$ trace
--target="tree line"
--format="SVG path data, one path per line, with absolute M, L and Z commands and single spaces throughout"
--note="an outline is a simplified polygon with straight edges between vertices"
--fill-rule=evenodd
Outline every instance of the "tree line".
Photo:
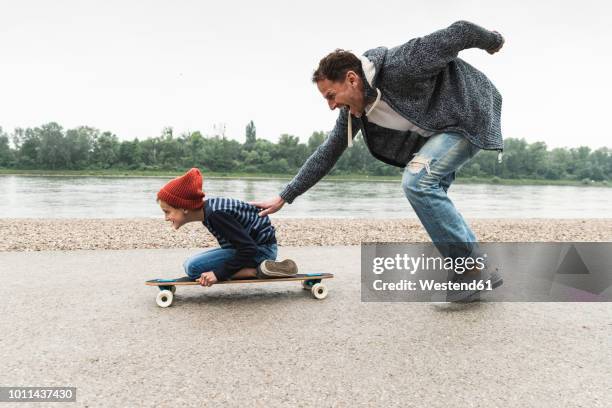
M 214 135 L 203 135 L 200 131 L 189 132 L 176 136 L 171 128 L 165 128 L 160 135 L 142 140 L 137 139 L 120 141 L 115 134 L 85 126 L 64 130 L 59 124 L 52 122 L 33 128 L 18 128 L 9 134 L 0 127 L 0 168 L 20 170 L 159 170 L 180 171 L 193 167 L 199 167 L 204 171 L 246 173 L 267 173 L 290 174 L 295 173 L 310 155 L 324 140 L 327 134 L 323 132 L 314 132 L 305 143 L 301 143 L 298 137 L 283 133 L 276 143 L 257 137 L 255 124 L 251 121 L 246 127 L 244 144 L 226 137 L 223 130 Z M 594 150 L 588 147 L 547 149 L 545 142 L 528 143 L 524 139 L 506 138 L 505 142 L 504 157 L 501 165 L 497 160 L 497 152 L 481 152 L 460 170 L 458 177 L 495 177 L 511 179 L 576 180 L 612 181 L 612 149 L 605 147 Z M 359 134 L 352 148 L 346 150 L 330 174 L 342 175 L 350 174 L 394 176 L 401 174 L 401 169 L 387 165 L 373 158 L 369 153 Z

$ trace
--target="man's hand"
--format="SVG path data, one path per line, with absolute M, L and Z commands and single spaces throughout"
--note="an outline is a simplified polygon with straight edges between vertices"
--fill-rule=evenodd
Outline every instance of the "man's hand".
M 211 271 L 207 272 L 205 272 L 201 274 L 200 278 L 197 280 L 201 286 L 209 287 L 218 282 L 216 275 Z
M 490 54 L 493 54 L 499 51 L 500 51 L 503 46 L 505 42 L 505 40 L 502 35 L 498 32 L 497 31 L 493 31 L 493 32 L 498 34 L 502 37 L 502 41 L 499 47 L 493 50 L 488 50 L 486 51 Z
M 273 198 L 265 201 L 258 202 L 254 201 L 248 203 L 264 210 L 259 212 L 259 217 L 263 217 L 269 214 L 275 213 L 281 209 L 285 203 L 285 200 L 279 196 Z

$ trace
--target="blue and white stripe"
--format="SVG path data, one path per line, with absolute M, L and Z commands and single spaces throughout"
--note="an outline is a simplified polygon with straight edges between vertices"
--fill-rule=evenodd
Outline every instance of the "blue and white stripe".
M 261 210 L 252 205 L 237 199 L 229 198 L 215 197 L 206 200 L 207 212 L 223 211 L 232 215 L 240 223 L 255 242 L 257 244 L 266 244 L 276 242 L 275 237 L 275 229 L 268 216 L 260 217 L 258 214 Z M 206 218 L 203 223 L 206 227 L 215 237 L 222 248 L 231 245 L 227 240 L 212 227 Z

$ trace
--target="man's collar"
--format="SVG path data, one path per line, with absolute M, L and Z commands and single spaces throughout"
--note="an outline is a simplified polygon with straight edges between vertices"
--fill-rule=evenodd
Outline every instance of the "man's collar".
M 364 100 L 366 105 L 368 105 L 372 103 L 376 100 L 377 96 L 377 91 L 369 85 L 367 79 L 363 78 L 362 77 L 362 81 L 364 89 Z

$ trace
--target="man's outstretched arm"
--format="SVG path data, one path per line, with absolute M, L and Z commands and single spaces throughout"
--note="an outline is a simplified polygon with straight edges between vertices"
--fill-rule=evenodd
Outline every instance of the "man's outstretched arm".
M 347 122 L 348 110 L 344 107 L 339 115 L 334 128 L 323 143 L 317 148 L 301 167 L 298 173 L 279 195 L 265 201 L 255 202 L 249 203 L 263 209 L 259 214 L 261 217 L 275 212 L 281 209 L 285 202 L 292 203 L 295 198 L 305 192 L 314 185 L 331 170 L 347 146 Z M 354 135 L 358 128 L 357 123 L 353 122 L 353 129 Z
M 505 42 L 501 34 L 495 31 L 490 31 L 473 23 L 466 21 L 457 21 L 448 27 L 423 37 L 415 38 L 400 46 L 390 49 L 387 60 L 394 61 L 401 65 L 407 76 L 417 77 L 434 75 L 446 67 L 446 65 L 457 57 L 460 51 L 472 48 L 479 48 L 487 51 L 492 54 L 500 50 Z

